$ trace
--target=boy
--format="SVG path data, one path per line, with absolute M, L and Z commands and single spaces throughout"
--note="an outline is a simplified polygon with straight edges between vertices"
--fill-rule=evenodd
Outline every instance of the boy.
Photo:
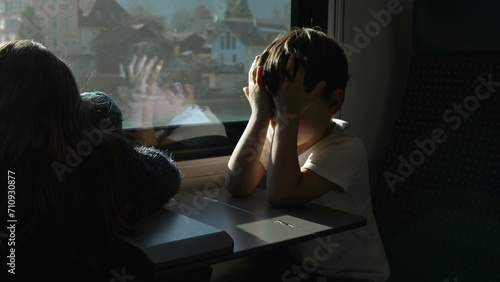
M 342 107 L 348 76 L 346 58 L 339 44 L 332 38 L 317 30 L 301 28 L 292 30 L 275 39 L 254 62 L 249 72 L 249 86 L 243 89 L 249 101 L 252 111 L 248 124 L 228 163 L 228 191 L 235 196 L 247 196 L 254 190 L 263 176 L 267 173 L 266 187 L 269 203 L 278 206 L 294 206 L 312 201 L 316 203 L 362 216 L 367 219 L 367 226 L 320 239 L 336 247 L 333 252 L 317 254 L 318 239 L 291 248 L 292 254 L 301 261 L 309 257 L 316 261 L 315 274 L 333 279 L 361 281 L 383 281 L 389 277 L 389 267 L 372 211 L 365 152 L 363 142 L 348 130 L 347 122 L 332 118 Z M 294 277 L 292 272 L 283 272 L 281 279 L 285 281 L 297 281 L 306 277 Z

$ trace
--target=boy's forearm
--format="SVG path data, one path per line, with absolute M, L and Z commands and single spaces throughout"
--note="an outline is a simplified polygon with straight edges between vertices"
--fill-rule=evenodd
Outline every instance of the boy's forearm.
M 156 138 L 155 131 L 153 127 L 147 127 L 140 129 L 138 132 L 138 141 L 142 144 L 146 146 L 154 146 L 158 145 L 157 139 Z
M 270 118 L 269 114 L 257 114 L 253 113 L 250 118 L 247 126 L 229 160 L 226 176 L 227 180 L 226 182 L 228 191 L 233 195 L 238 196 L 245 196 L 251 193 L 256 187 L 265 172 L 260 162 L 260 158 L 265 141 Z
M 271 151 L 271 158 L 268 169 L 267 183 L 266 187 L 270 203 L 278 205 L 285 205 L 291 201 L 288 199 L 292 194 L 292 190 L 299 186 L 301 178 L 301 173 L 297 153 L 297 139 L 299 123 L 299 118 L 297 114 L 295 118 L 288 118 L 285 123 L 278 115 L 277 121 L 281 121 L 276 123 L 272 148 Z
M 128 105 L 128 114 L 125 119 L 125 123 L 126 127 L 140 128 L 143 127 L 143 107 L 141 103 L 131 102 Z

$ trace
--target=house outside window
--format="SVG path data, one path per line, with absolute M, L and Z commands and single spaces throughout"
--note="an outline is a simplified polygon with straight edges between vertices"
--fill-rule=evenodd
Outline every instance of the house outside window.
M 70 19 L 68 17 L 64 17 L 66 18 L 63 18 L 63 26 L 65 30 L 70 30 Z

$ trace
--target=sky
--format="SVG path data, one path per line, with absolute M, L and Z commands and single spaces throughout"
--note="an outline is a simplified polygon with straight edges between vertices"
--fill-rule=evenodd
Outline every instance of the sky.
M 158 15 L 167 16 L 167 18 L 171 18 L 173 11 L 185 9 L 190 13 L 193 12 L 195 8 L 201 4 L 205 5 L 212 13 L 220 17 L 222 17 L 224 13 L 226 4 L 226 0 L 115 0 L 119 3 L 126 9 L 132 2 L 148 3 L 153 6 L 163 7 L 155 10 Z M 274 10 L 275 6 L 282 8 L 287 3 L 291 3 L 291 0 L 247 0 L 251 11 L 254 16 L 258 18 L 272 18 L 276 17 Z M 165 7 L 171 7 L 170 9 Z

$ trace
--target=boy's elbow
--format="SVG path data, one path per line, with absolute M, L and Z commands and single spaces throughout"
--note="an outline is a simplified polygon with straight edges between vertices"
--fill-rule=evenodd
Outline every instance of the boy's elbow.
M 273 195 L 270 195 L 268 192 L 268 202 L 271 206 L 280 208 L 287 207 L 296 206 L 297 204 L 284 197 L 277 196 Z
M 268 202 L 271 206 L 283 208 L 288 207 L 294 207 L 302 205 L 306 203 L 308 202 L 302 198 L 303 197 L 295 196 L 289 192 L 285 193 L 278 193 L 275 191 L 269 191 L 268 189 L 267 194 L 267 198 Z
M 237 190 L 228 189 L 229 193 L 234 197 L 245 197 L 250 195 L 252 193 L 250 192 L 245 191 Z
M 232 178 L 230 174 L 226 174 L 226 180 L 227 180 L 226 184 L 226 188 L 231 195 L 237 197 L 245 197 L 251 194 L 252 190 L 250 187 L 241 181 L 237 181 L 236 179 Z
M 231 183 L 229 183 L 226 187 L 228 191 L 232 196 L 237 197 L 244 197 L 249 196 L 252 192 L 253 190 L 248 188 L 243 185 L 235 185 Z
M 272 197 L 268 197 L 268 202 L 271 206 L 276 207 L 284 207 L 284 206 L 283 202 L 279 199 L 277 199 Z

